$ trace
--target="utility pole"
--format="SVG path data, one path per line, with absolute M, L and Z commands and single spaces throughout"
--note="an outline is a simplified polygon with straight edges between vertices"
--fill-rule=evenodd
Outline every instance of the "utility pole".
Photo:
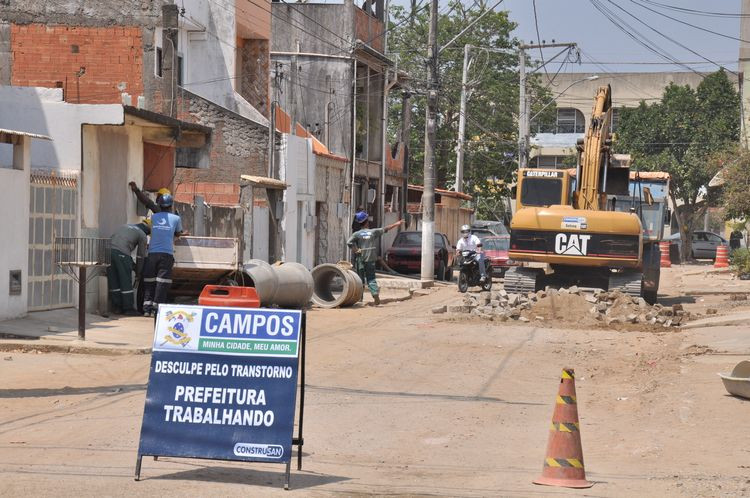
M 177 72 L 179 69 L 177 63 L 178 26 L 179 16 L 178 6 L 173 4 L 166 4 L 162 6 L 163 29 L 162 34 L 162 113 L 171 117 L 176 117 L 177 81 Z
M 518 124 L 519 128 L 518 138 L 519 142 L 518 151 L 519 157 L 518 161 L 519 169 L 527 167 L 527 138 L 528 134 L 526 126 L 527 119 L 526 104 L 526 92 L 525 51 L 526 46 L 522 45 L 519 49 L 519 77 L 520 81 L 519 86 L 519 120 Z
M 424 189 L 422 199 L 423 208 L 422 229 L 421 281 L 431 283 L 434 279 L 434 258 L 435 174 L 435 168 L 434 151 L 436 135 L 436 123 L 438 88 L 438 48 L 437 41 L 438 19 L 438 0 L 431 0 L 430 9 L 430 23 L 427 54 L 430 75 L 426 115 L 425 136 L 424 169 L 423 177 Z
M 746 149 L 750 148 L 748 136 L 748 131 L 750 115 L 750 90 L 747 83 L 744 78 L 740 78 L 740 95 L 741 99 L 740 108 L 741 130 L 741 146 Z M 743 40 L 750 40 L 750 0 L 742 0 L 741 5 L 740 34 L 739 38 Z M 750 43 L 741 41 L 739 44 L 739 61 L 738 70 L 740 74 L 750 75 Z
M 518 121 L 519 135 L 518 140 L 519 168 L 526 168 L 528 165 L 529 143 L 529 119 L 528 104 L 526 94 L 526 69 L 525 50 L 561 47 L 570 50 L 578 45 L 575 43 L 544 43 L 540 44 L 522 45 L 519 48 L 519 122 Z M 558 56 L 557 55 L 549 60 L 543 65 L 536 69 L 538 70 Z
M 467 87 L 468 71 L 470 62 L 469 58 L 472 45 L 466 44 L 464 48 L 464 55 L 462 75 L 461 97 L 460 102 L 459 127 L 457 146 L 456 179 L 455 180 L 455 192 L 463 192 L 463 169 L 465 142 L 465 127 L 467 107 L 468 91 Z

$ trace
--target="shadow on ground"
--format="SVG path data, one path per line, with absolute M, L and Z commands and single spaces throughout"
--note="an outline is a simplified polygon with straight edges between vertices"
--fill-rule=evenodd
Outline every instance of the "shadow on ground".
M 664 306 L 672 306 L 676 304 L 692 304 L 697 302 L 695 296 L 684 296 L 658 297 L 658 303 Z
M 229 484 L 262 485 L 273 487 L 283 488 L 285 479 L 285 469 L 284 465 L 279 465 L 279 471 L 256 470 L 251 468 L 225 467 L 204 467 L 152 477 L 143 477 L 148 472 L 147 468 L 142 471 L 142 480 L 179 480 L 213 482 Z M 303 489 L 350 480 L 346 477 L 309 473 L 300 473 L 292 470 L 290 481 L 290 489 Z
M 19 389 L 0 389 L 0 399 L 5 398 L 17 398 L 40 397 L 92 394 L 120 394 L 138 391 L 143 391 L 147 388 L 146 384 L 124 384 L 122 385 L 99 386 L 93 387 L 80 387 L 76 388 L 65 386 L 67 387 L 53 389 L 49 388 Z

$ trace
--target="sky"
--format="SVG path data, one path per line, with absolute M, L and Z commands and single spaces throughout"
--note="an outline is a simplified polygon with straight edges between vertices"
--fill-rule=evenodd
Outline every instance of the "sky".
M 656 12 L 735 38 L 739 37 L 741 0 L 716 0 L 709 2 L 702 0 L 593 0 L 608 9 L 622 20 L 647 38 L 646 44 L 664 51 L 676 61 L 701 63 L 688 65 L 699 71 L 714 71 L 719 67 L 704 60 L 708 59 L 732 70 L 736 70 L 740 42 L 696 29 L 663 17 Z M 536 0 L 537 18 L 540 38 L 548 42 L 576 42 L 582 52 L 582 64 L 568 64 L 563 68 L 564 72 L 589 72 L 599 70 L 592 60 L 602 64 L 609 72 L 662 71 L 685 71 L 689 69 L 673 64 L 625 64 L 634 62 L 663 63 L 664 59 L 631 39 L 592 5 L 592 0 Z M 537 37 L 532 0 L 504 0 L 498 8 L 508 10 L 510 19 L 519 24 L 514 35 L 527 43 L 536 43 Z M 657 4 L 704 11 L 735 14 L 731 16 L 696 15 L 663 8 Z M 554 55 L 555 49 L 545 49 L 545 58 Z M 681 47 L 664 38 L 662 34 L 685 46 Z M 530 55 L 538 60 L 540 51 L 536 50 Z M 657 12 L 648 11 L 645 6 Z
M 718 66 L 705 60 L 713 61 L 731 70 L 736 70 L 739 50 L 739 38 L 741 0 L 536 0 L 539 35 L 542 40 L 577 43 L 582 52 L 582 65 L 565 64 L 561 72 L 601 72 L 603 67 L 610 72 L 673 71 L 690 71 L 686 67 L 665 63 L 663 59 L 627 36 L 593 6 L 592 1 L 601 4 L 647 38 L 646 44 L 664 50 L 673 60 L 698 64 L 689 64 L 694 70 L 704 72 L 717 70 Z M 519 25 L 513 35 L 527 43 L 536 43 L 537 38 L 532 0 L 504 0 L 496 9 L 509 11 L 509 18 Z M 657 4 L 687 9 L 730 14 L 729 16 L 699 15 L 667 9 Z M 663 17 L 656 12 L 720 33 L 730 38 L 723 37 L 693 28 Z M 392 4 L 407 6 L 410 0 L 391 0 Z M 546 49 L 544 58 L 555 55 L 556 49 Z M 439 0 L 440 11 L 444 11 L 448 1 Z M 685 47 L 680 47 L 660 35 L 668 36 Z M 463 0 L 465 4 L 472 5 L 475 0 Z M 556 71 L 561 67 L 554 63 L 551 68 Z M 538 60 L 539 51 L 530 55 Z M 497 0 L 485 0 L 490 6 Z M 417 0 L 426 5 L 429 0 Z M 646 10 L 643 5 L 655 11 Z M 633 14 L 638 20 L 628 14 Z

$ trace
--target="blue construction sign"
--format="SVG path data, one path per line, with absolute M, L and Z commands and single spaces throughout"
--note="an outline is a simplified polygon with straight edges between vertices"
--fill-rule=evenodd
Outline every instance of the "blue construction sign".
M 160 305 L 156 323 L 152 358 L 139 446 L 138 456 L 167 456 L 266 462 L 289 462 L 291 458 L 297 384 L 299 340 L 302 317 L 300 311 L 175 305 Z

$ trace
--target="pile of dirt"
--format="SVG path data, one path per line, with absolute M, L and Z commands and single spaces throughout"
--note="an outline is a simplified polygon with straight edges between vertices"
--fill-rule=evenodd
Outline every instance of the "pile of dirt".
M 683 310 L 682 305 L 676 303 L 674 306 L 650 305 L 641 297 L 633 297 L 616 290 L 609 292 L 601 290 L 590 292 L 583 292 L 576 287 L 558 289 L 549 289 L 535 293 L 519 294 L 508 293 L 504 290 L 489 292 L 469 293 L 465 295 L 462 305 L 446 306 L 434 309 L 433 313 L 466 313 L 486 319 L 502 321 L 512 320 L 575 324 L 579 326 L 615 326 L 628 324 L 645 324 L 658 327 L 678 327 L 689 318 L 689 313 Z

